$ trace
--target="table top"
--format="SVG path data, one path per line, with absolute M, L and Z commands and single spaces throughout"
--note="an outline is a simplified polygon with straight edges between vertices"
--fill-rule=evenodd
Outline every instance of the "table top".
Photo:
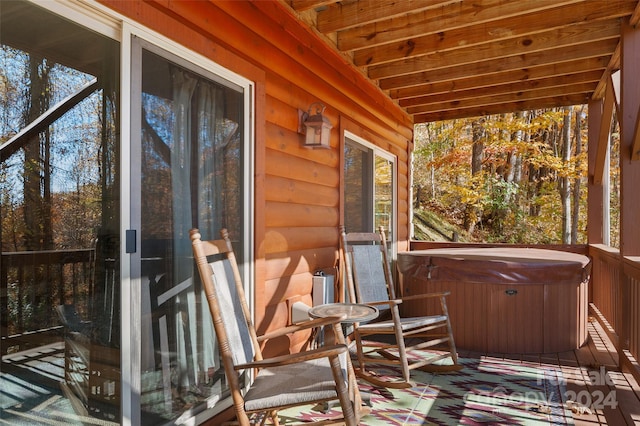
M 309 311 L 309 315 L 314 318 L 323 318 L 331 316 L 341 316 L 346 314 L 348 316 L 342 321 L 352 323 L 369 321 L 376 318 L 378 315 L 378 308 L 364 304 L 338 303 L 331 303 L 312 307 Z

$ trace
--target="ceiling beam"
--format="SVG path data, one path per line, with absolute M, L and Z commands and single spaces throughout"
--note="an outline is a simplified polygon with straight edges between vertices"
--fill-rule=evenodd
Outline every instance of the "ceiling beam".
M 410 14 L 392 19 L 386 19 L 377 22 L 338 32 L 337 36 L 338 48 L 343 51 L 356 50 L 411 39 L 429 34 L 436 34 L 473 25 L 484 25 L 498 29 L 502 26 L 486 25 L 496 21 L 523 14 L 557 7 L 564 4 L 578 3 L 580 0 L 561 0 L 557 1 L 549 0 L 521 0 L 515 1 L 493 0 L 486 0 L 481 3 L 470 1 L 463 1 L 445 5 L 437 9 Z
M 475 99 L 489 96 L 510 95 L 517 99 L 524 92 L 536 90 L 563 87 L 567 85 L 582 83 L 590 83 L 594 86 L 599 81 L 602 71 L 600 70 L 594 70 L 590 71 L 565 75 L 558 77 L 550 77 L 539 79 L 534 79 L 497 85 L 464 90 L 454 90 L 447 92 L 399 100 L 400 107 L 413 107 L 425 105 L 439 105 L 452 99 L 458 101 L 462 101 L 466 99 Z
M 357 0 L 359 1 L 339 3 L 318 13 L 317 28 L 322 33 L 327 33 L 334 32 L 368 24 L 383 19 L 390 19 L 405 15 L 443 6 L 452 3 L 457 4 L 460 0 L 404 0 L 400 1 L 394 0 Z
M 466 109 L 474 107 L 484 107 L 489 105 L 500 104 L 516 101 L 530 101 L 537 99 L 555 98 L 579 94 L 583 94 L 585 99 L 587 99 L 595 86 L 596 82 L 587 83 L 569 84 L 558 87 L 552 87 L 514 93 L 505 93 L 497 95 L 491 94 L 474 98 L 469 98 L 462 100 L 457 100 L 426 105 L 421 105 L 407 108 L 407 112 L 412 115 L 440 111 L 444 111 L 452 109 Z
M 485 75 L 503 71 L 529 68 L 535 66 L 546 65 L 609 55 L 615 48 L 618 40 L 604 40 L 587 44 L 577 49 L 553 49 L 548 51 L 519 55 L 501 59 L 497 65 L 495 59 L 435 70 L 425 71 L 379 80 L 379 86 L 384 90 L 421 84 L 428 82 L 451 80 L 462 78 L 472 75 Z
M 486 43 L 494 43 L 499 41 L 534 35 L 577 25 L 584 25 L 586 21 L 595 22 L 602 20 L 609 21 L 627 15 L 633 10 L 634 3 L 625 3 L 621 6 L 616 2 L 594 2 L 594 9 L 586 9 L 583 4 L 572 4 L 551 10 L 538 11 L 529 15 L 507 18 L 495 23 L 495 26 L 484 24 L 475 24 L 468 27 L 442 31 L 424 36 L 386 44 L 356 51 L 353 53 L 354 63 L 358 66 L 370 66 L 378 64 L 427 54 L 431 52 L 442 52 L 463 47 L 468 48 Z
M 443 68 L 490 60 L 542 52 L 552 49 L 557 49 L 576 46 L 576 50 L 580 50 L 588 43 L 602 40 L 619 39 L 620 35 L 619 25 L 612 25 L 609 21 L 592 22 L 514 39 L 504 40 L 494 43 L 478 45 L 447 51 L 437 51 L 433 53 L 421 56 L 368 67 L 368 76 L 375 80 L 403 74 L 410 74 L 421 70 Z
M 515 83 L 559 76 L 569 73 L 576 73 L 592 71 L 596 71 L 601 74 L 609 61 L 608 57 L 602 57 L 583 59 L 555 64 L 548 64 L 521 69 L 509 70 L 491 74 L 479 75 L 459 79 L 440 81 L 391 90 L 388 92 L 390 97 L 401 102 L 405 99 L 421 96 L 425 93 L 436 94 L 466 90 L 473 88 L 491 87 L 502 84 Z
M 414 116 L 414 123 L 421 123 L 454 119 L 483 116 L 521 111 L 552 108 L 565 106 L 578 105 L 587 103 L 589 97 L 582 94 L 578 94 L 563 97 L 539 99 L 528 101 L 518 101 L 492 105 L 480 108 L 458 109 L 422 114 L 418 114 Z

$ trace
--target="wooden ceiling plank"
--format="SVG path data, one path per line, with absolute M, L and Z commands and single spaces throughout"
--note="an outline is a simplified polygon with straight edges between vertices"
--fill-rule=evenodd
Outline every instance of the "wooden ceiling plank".
M 509 98 L 508 102 L 498 102 L 484 103 L 476 105 L 467 105 L 463 103 L 457 104 L 455 106 L 449 105 L 439 108 L 429 110 L 422 112 L 416 111 L 413 117 L 422 117 L 431 114 L 444 113 L 450 111 L 465 111 L 461 116 L 478 115 L 482 114 L 474 111 L 483 111 L 508 104 L 516 104 L 541 105 L 541 103 L 546 103 L 550 99 L 562 100 L 563 105 L 566 105 L 566 100 L 571 99 L 577 104 L 586 104 L 589 99 L 590 91 L 572 93 L 551 98 L 548 96 L 527 98 L 529 97 L 517 98 Z M 540 105 L 538 108 L 542 108 Z M 548 104 L 552 106 L 553 104 Z
M 468 90 L 474 88 L 493 86 L 501 84 L 514 83 L 535 79 L 548 78 L 570 73 L 586 72 L 596 70 L 602 74 L 609 60 L 608 57 L 583 59 L 555 64 L 505 71 L 495 73 L 450 80 L 440 81 L 405 88 L 393 89 L 388 92 L 390 97 L 399 101 L 429 94 L 436 94 L 460 90 Z
M 485 0 L 481 3 L 469 1 L 446 5 L 436 10 L 430 10 L 392 19 L 381 20 L 373 23 L 338 32 L 337 39 L 339 49 L 343 51 L 356 50 L 418 37 L 428 34 L 436 34 L 444 31 L 467 27 L 467 26 L 484 24 L 514 16 L 557 7 L 561 5 L 584 2 L 580 0 L 564 0 L 560 1 L 546 0 L 537 1 L 533 0 L 506 1 L 502 0 Z
M 322 33 L 327 33 L 339 31 L 361 25 L 365 25 L 383 19 L 389 19 L 404 15 L 418 12 L 447 5 L 451 3 L 457 4 L 461 0 L 404 0 L 400 1 L 394 0 L 359 0 L 351 3 L 337 4 L 334 6 L 318 12 L 317 29 Z
M 473 89 L 461 90 L 454 90 L 446 92 L 405 99 L 399 101 L 400 107 L 411 107 L 440 104 L 454 98 L 458 101 L 468 99 L 475 99 L 487 96 L 497 96 L 510 94 L 516 98 L 519 93 L 535 90 L 563 87 L 566 85 L 581 83 L 591 83 L 595 85 L 600 79 L 602 71 L 598 70 L 592 70 L 592 71 L 570 74 L 539 79 L 533 79 L 490 86 L 478 87 Z M 477 83 L 480 85 L 482 79 L 476 79 Z
M 429 122 L 492 115 L 512 112 L 542 109 L 583 104 L 588 101 L 588 97 L 582 94 L 554 98 L 549 98 L 527 101 L 518 101 L 499 104 L 488 106 L 481 108 L 457 109 L 425 114 L 419 114 L 414 116 L 414 121 L 416 124 Z
M 368 76 L 375 80 L 402 74 L 411 74 L 422 70 L 444 68 L 487 60 L 497 60 L 508 57 L 526 55 L 551 49 L 576 46 L 579 50 L 587 43 L 596 41 L 614 39 L 618 40 L 620 36 L 620 22 L 618 18 L 614 22 L 604 21 L 589 23 L 567 27 L 533 35 L 486 44 L 473 46 L 442 52 L 438 51 L 430 54 L 368 67 Z
M 640 0 L 330 0 L 279 0 L 310 25 L 318 37 L 342 54 L 345 60 L 353 65 L 353 71 L 363 73 L 378 86 L 380 94 L 385 94 L 402 108 L 416 122 L 455 117 L 462 117 L 535 108 L 547 108 L 587 102 L 590 97 L 604 96 L 606 76 L 620 67 L 619 43 L 622 19 L 627 20 L 634 26 L 640 22 Z
M 499 61 L 491 60 L 436 70 L 425 71 L 383 79 L 378 82 L 381 89 L 387 90 L 423 84 L 427 82 L 441 81 L 467 77 L 471 75 L 482 75 L 511 70 L 523 69 L 535 66 L 548 65 L 609 55 L 614 51 L 617 40 L 603 40 L 586 44 L 579 48 L 563 49 L 555 49 L 548 51 L 510 57 Z
M 498 94 L 491 94 L 479 97 L 460 100 L 455 98 L 446 102 L 442 102 L 435 104 L 423 105 L 407 108 L 407 112 L 412 115 L 433 112 L 450 109 L 480 107 L 487 105 L 500 104 L 514 101 L 540 99 L 573 95 L 580 94 L 585 94 L 587 99 L 595 86 L 596 82 L 587 83 L 569 84 L 557 87 L 544 88 L 527 91 Z
M 450 30 L 446 30 L 423 36 L 355 51 L 353 55 L 353 61 L 358 66 L 370 66 L 386 62 L 418 56 L 434 52 L 442 52 L 463 47 L 468 48 L 481 44 L 524 37 L 539 33 L 574 25 L 583 25 L 587 22 L 607 21 L 629 15 L 634 9 L 635 2 L 626 2 L 620 6 L 614 2 L 590 2 L 586 8 L 584 4 L 571 4 L 551 10 L 538 11 L 529 15 L 510 17 L 490 24 L 475 24 L 467 27 Z

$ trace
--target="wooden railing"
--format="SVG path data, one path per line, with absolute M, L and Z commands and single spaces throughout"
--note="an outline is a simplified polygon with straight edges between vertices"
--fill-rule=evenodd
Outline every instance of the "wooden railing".
M 635 360 L 640 360 L 640 258 L 636 257 L 634 258 L 625 258 L 623 261 L 623 271 L 624 281 L 623 286 L 625 305 L 626 309 L 623 315 L 623 319 L 626 325 L 624 332 L 625 340 L 625 347 L 622 349 L 628 349 Z
M 0 352 L 3 354 L 36 346 L 59 339 L 61 326 L 54 307 L 63 304 L 75 304 L 80 313 L 88 314 L 91 300 L 91 286 L 94 281 L 94 249 L 77 249 L 71 250 L 33 251 L 23 252 L 3 252 L 1 256 L 0 277 L 0 319 L 1 331 Z
M 593 263 L 590 301 L 600 321 L 605 327 L 605 329 L 616 346 L 618 346 L 623 326 L 622 288 L 620 279 L 621 265 L 619 257 L 619 251 L 612 247 L 601 245 L 591 245 L 589 252 Z
M 631 257 L 621 258 L 619 251 L 610 247 L 599 245 L 591 245 L 589 252 L 593 260 L 593 268 L 591 308 L 617 348 L 620 358 L 620 363 L 633 373 L 637 380 L 640 380 L 640 367 L 637 362 L 640 358 L 640 257 Z

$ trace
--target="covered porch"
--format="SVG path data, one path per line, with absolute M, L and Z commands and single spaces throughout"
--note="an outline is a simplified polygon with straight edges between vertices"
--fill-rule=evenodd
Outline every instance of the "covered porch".
M 311 301 L 311 278 L 316 270 L 336 266 L 339 226 L 350 216 L 345 199 L 345 146 L 353 141 L 388 160 L 394 173 L 391 229 L 396 253 L 443 246 L 411 240 L 413 125 L 425 122 L 579 104 L 589 105 L 588 244 L 554 247 L 586 254 L 593 260 L 588 290 L 587 343 L 572 351 L 518 354 L 459 350 L 469 365 L 467 378 L 489 393 L 497 382 L 512 395 L 527 388 L 538 396 L 545 382 L 554 387 L 541 398 L 555 409 L 550 418 L 543 404 L 514 407 L 502 392 L 487 397 L 498 405 L 473 403 L 467 421 L 479 412 L 517 416 L 547 424 L 626 425 L 640 422 L 640 228 L 638 221 L 640 169 L 640 29 L 640 4 L 637 0 L 489 1 L 479 2 L 431 0 L 405 2 L 309 0 L 202 2 L 167 1 L 129 2 L 99 0 L 51 8 L 79 28 L 86 25 L 73 7 L 90 9 L 94 27 L 74 35 L 92 53 L 70 63 L 88 73 L 109 63 L 114 74 L 105 86 L 119 96 L 119 71 L 115 59 L 122 53 L 123 69 L 139 71 L 126 54 L 129 41 L 146 37 L 185 63 L 197 63 L 197 73 L 222 66 L 247 80 L 246 108 L 234 103 L 237 113 L 245 112 L 247 159 L 247 197 L 242 226 L 246 264 L 251 287 L 256 325 L 264 332 L 287 325 L 290 300 Z M 162 346 L 162 338 L 141 327 L 140 313 L 148 314 L 149 323 L 162 319 L 162 312 L 140 307 L 141 289 L 158 285 L 179 262 L 169 248 L 138 253 L 132 262 L 129 236 L 138 229 L 141 241 L 171 247 L 173 235 L 143 237 L 141 224 L 125 218 L 111 229 L 114 243 L 100 253 L 88 242 L 78 249 L 4 249 L 0 276 L 2 311 L 2 415 L 0 421 L 15 424 L 65 424 L 72 421 L 94 424 L 162 424 L 166 422 L 218 425 L 234 416 L 224 401 L 224 382 L 219 363 L 199 369 L 188 380 L 213 392 L 188 399 L 202 388 L 173 386 L 169 359 L 179 351 Z M 420 388 L 406 397 L 362 386 L 372 394 L 372 412 L 362 424 L 447 424 L 464 421 L 457 410 L 439 404 L 447 401 L 464 402 L 472 389 L 427 373 L 419 377 Z M 64 329 L 52 313 L 56 305 L 70 302 L 93 306 L 85 293 L 105 303 L 99 317 L 110 333 L 98 336 L 105 345 L 89 347 L 97 374 L 72 370 L 64 341 Z M 620 122 L 620 248 L 609 247 L 606 235 L 607 143 L 614 111 Z M 333 126 L 328 149 L 311 150 L 301 145 L 300 112 L 320 99 Z M 21 136 L 37 134 L 65 113 L 53 108 L 49 114 L 2 140 L 2 162 L 20 153 Z M 33 286 L 46 306 L 47 326 L 22 322 L 29 308 L 21 295 Z M 20 28 L 13 19 L 15 44 L 26 51 L 49 51 L 50 40 L 31 40 L 29 27 Z M 147 212 L 119 181 L 101 175 L 103 186 L 120 194 L 135 212 Z M 192 289 L 189 280 L 162 281 L 164 302 Z M 89 406 L 63 385 L 76 373 L 95 406 Z M 140 336 L 150 337 L 148 361 L 162 366 L 151 372 L 140 368 Z M 166 163 L 172 146 L 155 132 L 151 151 Z M 85 34 L 102 34 L 119 45 L 99 53 Z M 309 336 L 295 336 L 274 349 L 289 353 L 305 345 Z M 149 131 L 148 125 L 112 119 L 118 131 Z M 575 414 L 566 405 L 569 395 L 592 410 Z M 47 285 L 26 278 L 30 269 L 46 271 Z M 129 178 L 128 162 L 118 162 L 112 176 Z M 154 418 L 144 409 L 165 404 L 167 415 Z M 101 148 L 110 136 L 120 150 L 119 132 L 103 131 Z M 500 367 L 499 381 L 486 383 L 487 370 Z M 183 305 L 171 302 L 177 330 Z M 134 144 L 127 139 L 121 143 L 125 153 Z M 158 263 L 162 274 L 145 271 Z M 145 58 L 150 66 L 159 63 L 151 54 Z M 521 387 L 523 379 L 535 382 L 532 388 Z M 106 112 L 112 99 L 106 95 L 102 105 Z M 97 276 L 103 278 L 98 291 L 93 291 Z M 127 104 L 122 116 L 134 115 Z M 115 200 L 106 189 L 100 197 Z M 153 219 L 162 219 L 150 204 Z M 154 54 L 161 50 L 143 43 Z M 174 340 L 188 341 L 177 332 Z M 8 305 L 18 314 L 9 317 Z M 134 90 L 148 89 L 141 82 Z M 21 296 L 10 301 L 11 291 Z M 10 234 L 2 231 L 4 244 Z

